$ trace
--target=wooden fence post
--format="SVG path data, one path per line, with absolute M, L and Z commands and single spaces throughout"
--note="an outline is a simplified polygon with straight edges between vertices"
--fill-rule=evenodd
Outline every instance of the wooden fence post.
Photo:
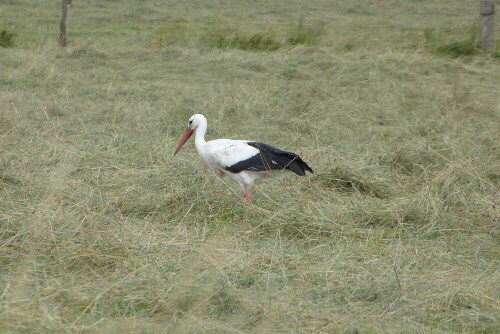
M 480 7 L 481 23 L 481 46 L 488 52 L 492 52 L 494 49 L 494 20 L 495 10 L 494 6 L 495 4 L 495 0 L 481 0 Z
M 69 10 L 71 3 L 72 0 L 63 0 L 62 3 L 62 18 L 60 24 L 60 45 L 64 47 L 65 45 L 66 47 L 67 39 L 67 32 L 68 20 Z

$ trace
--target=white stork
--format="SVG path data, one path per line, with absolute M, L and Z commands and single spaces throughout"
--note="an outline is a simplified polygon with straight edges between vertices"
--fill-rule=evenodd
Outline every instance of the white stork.
M 217 176 L 220 177 L 227 175 L 238 183 L 242 189 L 246 200 L 250 205 L 252 202 L 249 194 L 249 190 L 254 182 L 263 178 L 288 176 L 294 173 L 300 176 L 304 176 L 306 171 L 313 173 L 313 170 L 295 153 L 283 151 L 279 149 L 263 143 L 259 142 L 244 140 L 216 139 L 218 140 L 205 141 L 205 136 L 207 129 L 207 120 L 202 114 L 195 114 L 189 119 L 188 126 L 175 150 L 174 155 L 179 151 L 195 131 L 195 145 L 198 152 L 205 165 Z

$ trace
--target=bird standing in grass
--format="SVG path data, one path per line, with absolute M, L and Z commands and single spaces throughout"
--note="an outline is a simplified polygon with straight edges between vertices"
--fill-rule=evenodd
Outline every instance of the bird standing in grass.
M 279 178 L 288 176 L 294 173 L 300 176 L 304 176 L 308 170 L 311 174 L 314 171 L 295 153 L 284 151 L 266 144 L 259 142 L 244 140 L 219 139 L 210 141 L 205 141 L 205 136 L 207 129 L 207 120 L 202 114 L 195 114 L 189 119 L 188 126 L 183 135 L 174 153 L 176 155 L 195 131 L 195 145 L 200 156 L 205 165 L 218 177 L 228 176 L 237 182 L 243 190 L 244 197 L 250 205 L 252 202 L 249 193 L 249 191 L 254 182 L 264 178 L 277 177 Z

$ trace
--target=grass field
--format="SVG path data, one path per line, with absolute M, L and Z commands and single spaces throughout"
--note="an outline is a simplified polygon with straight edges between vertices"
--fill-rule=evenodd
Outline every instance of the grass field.
M 67 48 L 61 49 L 57 43 L 61 1 L 0 0 L 0 28 L 11 36 L 13 44 L 0 50 L 0 333 L 500 333 L 499 127 L 500 105 L 500 59 L 475 48 L 479 1 L 242 1 L 72 1 Z M 316 175 L 258 184 L 252 190 L 254 206 L 245 206 L 236 200 L 211 194 L 218 188 L 241 198 L 239 187 L 229 179 L 222 183 L 202 168 L 192 140 L 176 157 L 171 156 L 191 114 L 203 113 L 209 120 L 208 138 L 255 139 L 301 154 L 314 170 Z M 473 52 L 461 54 L 462 46 L 472 47 Z

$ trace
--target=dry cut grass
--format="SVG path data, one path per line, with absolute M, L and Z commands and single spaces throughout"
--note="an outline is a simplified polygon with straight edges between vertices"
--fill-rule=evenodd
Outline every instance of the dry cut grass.
M 453 30 L 442 45 L 467 37 L 476 6 L 461 0 L 443 4 L 409 1 L 348 4 L 316 0 L 305 5 L 289 1 L 257 5 L 244 1 L 210 4 L 121 1 L 119 13 L 114 1 L 76 3 L 72 10 L 70 45 L 62 51 L 48 32 L 58 25 L 59 7 L 27 0 L 19 3 L 0 1 L 0 10 L 11 17 L 36 13 L 40 20 L 6 21 L 8 30 L 16 33 L 14 48 L 0 49 L 0 317 L 0 331 L 7 333 L 274 333 L 322 332 L 327 333 L 498 333 L 500 301 L 498 199 L 499 174 L 498 129 L 500 72 L 498 61 L 481 54 L 456 59 L 438 56 L 426 44 L 425 29 Z M 254 206 L 245 207 L 236 199 L 211 195 L 218 188 L 240 197 L 236 184 L 223 183 L 203 171 L 192 143 L 174 158 L 171 154 L 190 114 L 202 113 L 209 119 L 209 138 L 257 139 L 298 153 L 315 169 L 315 176 L 258 184 L 253 191 Z M 281 48 L 271 51 L 217 48 L 204 43 L 221 31 L 239 31 L 240 36 L 261 35 L 280 42 Z M 316 42 L 290 46 L 286 41 L 305 14 L 304 27 L 323 27 Z M 336 24 L 327 24 L 334 14 Z

